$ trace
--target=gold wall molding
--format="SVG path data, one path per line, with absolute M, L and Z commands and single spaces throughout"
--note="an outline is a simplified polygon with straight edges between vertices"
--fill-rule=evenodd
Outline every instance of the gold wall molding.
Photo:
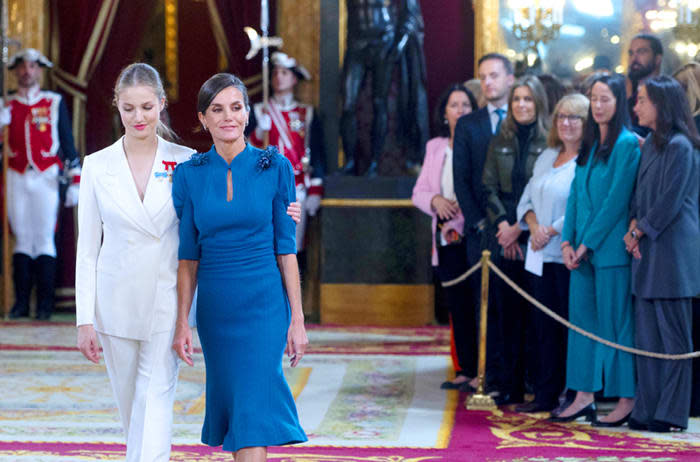
M 8 36 L 21 42 L 21 48 L 33 47 L 48 56 L 48 47 L 49 39 L 48 34 L 50 21 L 49 12 L 49 0 L 8 0 L 7 4 L 8 22 Z M 16 88 L 16 81 L 14 76 L 11 72 L 8 81 L 8 88 Z M 20 49 L 16 46 L 10 47 L 9 55 L 11 56 Z M 46 75 L 44 75 L 44 82 L 46 82 Z
M 434 287 L 430 284 L 380 284 L 322 283 L 320 290 L 321 305 L 320 312 L 320 320 L 322 324 L 373 326 L 423 326 L 431 323 L 434 318 Z
M 321 206 L 328 207 L 343 207 L 374 208 L 378 207 L 381 208 L 412 208 L 415 206 L 410 199 L 347 199 L 330 198 L 326 199 L 322 199 Z
M 281 51 L 293 57 L 311 73 L 312 80 L 308 82 L 301 82 L 298 86 L 296 92 L 297 100 L 318 107 L 320 96 L 320 52 L 321 16 L 320 12 L 321 0 L 278 0 L 277 7 L 277 35 L 283 39 L 284 43 Z
M 495 52 L 504 53 L 507 48 L 505 40 L 500 29 L 499 20 L 500 9 L 499 0 L 474 0 L 472 3 L 474 10 L 474 24 L 475 28 L 474 32 L 474 71 L 476 76 L 478 72 L 478 61 L 480 57 L 489 52 Z
M 177 101 L 179 94 L 179 74 L 178 67 L 179 63 L 178 50 L 178 0 L 165 0 L 164 16 L 165 28 L 165 69 L 166 79 L 170 84 L 167 90 L 168 98 L 171 102 Z

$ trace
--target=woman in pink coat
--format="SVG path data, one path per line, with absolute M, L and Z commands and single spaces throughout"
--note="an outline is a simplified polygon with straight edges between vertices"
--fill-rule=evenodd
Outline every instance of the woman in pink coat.
M 428 141 L 423 165 L 412 194 L 412 201 L 419 209 L 432 217 L 432 264 L 435 269 L 438 280 L 445 281 L 459 276 L 466 266 L 466 251 L 462 237 L 464 218 L 457 203 L 452 173 L 452 150 L 455 128 L 458 118 L 478 108 L 476 100 L 472 93 L 460 84 L 453 84 L 445 90 L 439 101 L 435 114 L 435 126 L 439 136 Z M 466 297 L 465 293 L 468 289 L 467 282 L 463 280 L 460 284 L 444 289 L 449 307 L 453 337 L 453 363 L 457 375 L 453 380 L 444 382 L 440 388 L 470 390 L 469 382 L 476 374 L 476 319 L 468 319 L 462 305 Z

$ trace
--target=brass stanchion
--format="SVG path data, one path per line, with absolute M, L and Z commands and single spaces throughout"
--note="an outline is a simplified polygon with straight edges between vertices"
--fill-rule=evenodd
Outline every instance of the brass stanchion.
M 481 264 L 482 272 L 480 315 L 479 352 L 478 361 L 478 383 L 476 392 L 469 397 L 466 404 L 467 410 L 492 410 L 497 408 L 492 397 L 484 393 L 485 380 L 486 358 L 487 320 L 488 300 L 489 278 L 489 269 L 490 251 L 484 250 L 482 254 Z

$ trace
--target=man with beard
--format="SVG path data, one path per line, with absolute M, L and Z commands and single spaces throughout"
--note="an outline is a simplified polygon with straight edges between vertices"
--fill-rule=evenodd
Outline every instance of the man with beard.
M 650 77 L 659 75 L 663 56 L 663 47 L 661 41 L 656 37 L 650 34 L 646 34 L 642 33 L 637 35 L 632 39 L 628 52 L 628 76 L 631 82 L 632 88 L 632 93 L 628 101 L 628 105 L 634 131 L 641 136 L 644 137 L 649 133 L 649 129 L 639 125 L 637 116 L 632 109 L 636 104 L 638 85 Z
M 36 49 L 26 48 L 10 58 L 8 68 L 14 71 L 18 84 L 17 91 L 9 95 L 1 109 L 0 126 L 9 125 L 9 155 L 7 211 L 10 227 L 16 239 L 13 255 L 13 276 L 15 291 L 15 303 L 10 313 L 10 318 L 28 317 L 30 293 L 35 280 L 37 285 L 37 320 L 48 320 L 53 312 L 57 253 L 54 238 L 59 209 L 59 186 L 62 169 L 67 170 L 63 176 L 69 178 L 70 185 L 66 191 L 65 206 L 71 207 L 77 204 L 80 175 L 80 159 L 74 145 L 70 119 L 65 102 L 59 93 L 42 90 L 39 84 L 43 67 L 52 68 L 52 63 Z

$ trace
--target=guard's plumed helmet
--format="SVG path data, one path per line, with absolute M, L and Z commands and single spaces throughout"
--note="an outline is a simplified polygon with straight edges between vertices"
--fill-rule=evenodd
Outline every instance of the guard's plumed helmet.
M 311 76 L 307 69 L 302 66 L 293 58 L 284 53 L 280 52 L 274 52 L 271 56 L 270 61 L 273 66 L 280 66 L 288 69 L 292 71 L 296 75 L 299 80 L 311 80 Z
M 53 67 L 53 63 L 50 60 L 37 50 L 33 48 L 27 48 L 20 51 L 11 57 L 9 61 L 8 69 L 12 70 L 23 61 L 30 61 L 37 62 L 41 67 L 45 67 L 49 68 Z

